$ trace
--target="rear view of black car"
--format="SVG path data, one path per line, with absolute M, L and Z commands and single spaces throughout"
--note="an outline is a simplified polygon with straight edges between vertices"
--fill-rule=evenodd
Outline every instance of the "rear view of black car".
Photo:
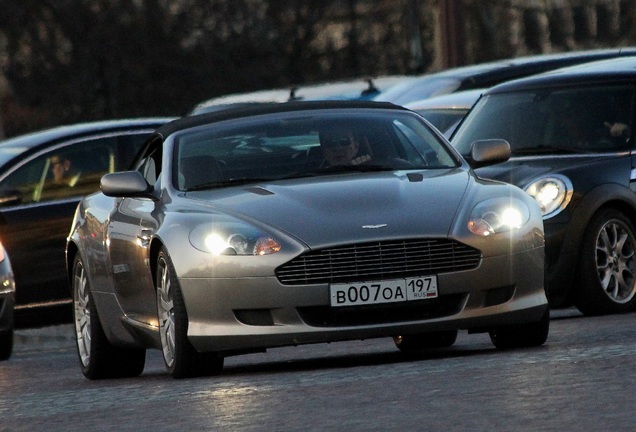
M 473 163 L 479 176 L 510 182 L 524 189 L 536 199 L 542 208 L 546 239 L 546 287 L 551 306 L 564 306 L 574 303 L 581 312 L 590 315 L 633 311 L 636 306 L 636 161 L 633 138 L 636 91 L 636 56 L 587 64 L 514 81 L 494 87 L 479 100 L 451 138 L 453 144 L 464 156 L 469 156 L 472 143 L 477 140 L 496 138 L 508 140 L 513 157 L 506 163 L 480 168 Z

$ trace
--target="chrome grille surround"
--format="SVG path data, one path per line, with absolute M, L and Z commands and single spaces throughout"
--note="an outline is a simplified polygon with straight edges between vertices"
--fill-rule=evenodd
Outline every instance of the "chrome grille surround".
M 389 240 L 347 245 L 307 252 L 278 267 L 275 272 L 278 279 L 283 285 L 298 285 L 387 279 L 412 276 L 420 276 L 468 270 L 478 267 L 481 260 L 481 251 L 454 240 L 426 238 L 421 239 Z

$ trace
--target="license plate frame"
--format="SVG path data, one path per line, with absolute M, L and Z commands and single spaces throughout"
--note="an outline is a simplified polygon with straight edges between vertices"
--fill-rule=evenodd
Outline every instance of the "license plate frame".
M 330 303 L 332 307 L 338 307 L 372 305 L 402 302 L 417 301 L 436 298 L 439 296 L 437 275 L 422 276 L 375 281 L 366 281 L 346 283 L 333 283 L 329 285 Z

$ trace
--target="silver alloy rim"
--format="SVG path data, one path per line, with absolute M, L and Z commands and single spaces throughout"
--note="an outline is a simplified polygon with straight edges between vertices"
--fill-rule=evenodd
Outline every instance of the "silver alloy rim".
M 613 301 L 617 303 L 628 303 L 636 293 L 636 265 L 634 247 L 634 239 L 624 224 L 619 221 L 613 220 L 606 223 L 601 229 L 597 238 L 596 249 L 596 263 L 600 283 L 606 295 Z
M 90 332 L 91 329 L 89 296 L 87 286 L 87 280 L 83 266 L 79 261 L 75 267 L 74 278 L 74 321 L 79 355 L 82 363 L 86 367 L 89 365 L 90 359 L 91 339 Z
M 159 261 L 160 277 L 158 284 L 157 300 L 160 335 L 164 360 L 167 366 L 170 367 L 174 364 L 175 350 L 174 306 L 173 302 L 170 278 L 168 267 L 165 260 L 162 256 Z

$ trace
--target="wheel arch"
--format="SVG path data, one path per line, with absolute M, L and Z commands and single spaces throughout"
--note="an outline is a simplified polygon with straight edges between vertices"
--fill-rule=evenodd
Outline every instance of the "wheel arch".
M 66 273 L 68 282 L 68 286 L 72 297 L 73 294 L 72 280 L 73 264 L 76 256 L 79 252 L 79 249 L 77 245 L 74 241 L 68 241 L 66 249 Z
M 602 185 L 592 190 L 583 197 L 578 204 L 571 221 L 571 225 L 565 246 L 569 250 L 578 250 L 581 242 L 582 234 L 594 216 L 600 211 L 611 208 L 621 211 L 632 220 L 636 220 L 636 192 L 634 192 L 624 186 L 615 184 L 617 185 Z
M 156 277 L 157 267 L 157 261 L 159 254 L 160 250 L 164 247 L 164 242 L 160 238 L 154 237 L 150 245 L 149 256 L 149 264 L 151 272 L 153 283 L 156 289 L 157 283 Z

